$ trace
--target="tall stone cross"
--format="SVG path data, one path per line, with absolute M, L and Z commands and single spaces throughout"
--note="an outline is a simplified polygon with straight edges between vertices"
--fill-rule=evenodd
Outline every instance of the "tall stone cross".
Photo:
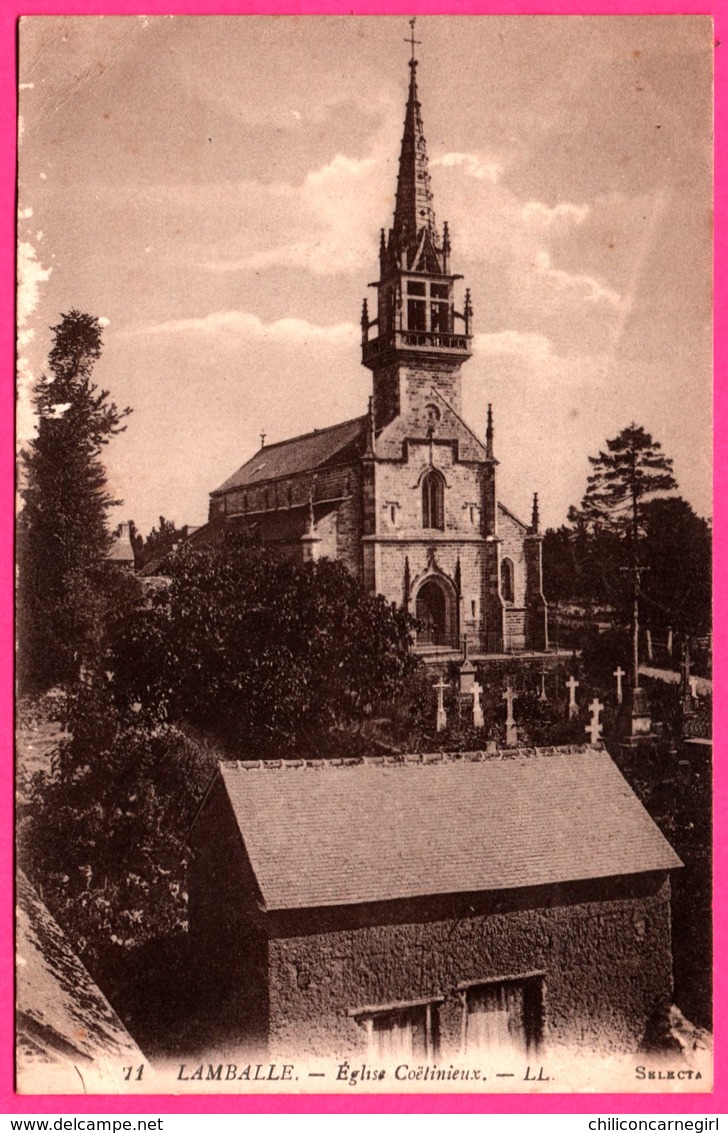
M 513 715 L 513 703 L 517 696 L 510 683 L 502 694 L 502 699 L 506 700 L 507 704 L 506 733 L 506 746 L 517 746 L 518 741 L 516 724 Z
M 617 703 L 621 705 L 623 701 L 622 679 L 626 674 L 619 665 L 612 675 L 616 678 L 617 684 Z
M 484 726 L 484 716 L 482 706 L 482 686 L 478 683 L 474 681 L 473 688 L 473 727 L 480 728 Z
M 579 683 L 572 674 L 567 682 L 565 682 L 565 686 L 569 689 L 569 702 L 568 711 L 569 719 L 572 719 L 578 715 L 578 707 L 575 695 L 576 690 L 579 686 Z
M 590 743 L 595 744 L 599 741 L 602 730 L 602 725 L 599 720 L 603 705 L 595 698 L 589 706 L 592 716 L 590 724 L 585 727 L 585 731 L 590 734 Z
M 447 716 L 444 705 L 444 693 L 446 689 L 450 687 L 448 683 L 444 682 L 441 675 L 439 682 L 433 687 L 437 693 L 438 699 L 436 717 L 436 732 L 440 732 L 444 730 L 447 724 Z
M 683 652 L 680 669 L 681 669 L 681 684 L 683 694 L 687 693 L 689 686 L 691 670 L 689 647 L 686 645 L 683 650 Z

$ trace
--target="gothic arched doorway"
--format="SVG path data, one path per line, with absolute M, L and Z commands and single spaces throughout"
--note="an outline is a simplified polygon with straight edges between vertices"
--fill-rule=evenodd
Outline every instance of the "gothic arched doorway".
M 417 644 L 426 644 L 452 646 L 457 644 L 457 628 L 455 595 L 452 588 L 444 578 L 432 577 L 423 582 L 417 592 L 415 602 L 415 615 L 420 624 L 417 636 Z

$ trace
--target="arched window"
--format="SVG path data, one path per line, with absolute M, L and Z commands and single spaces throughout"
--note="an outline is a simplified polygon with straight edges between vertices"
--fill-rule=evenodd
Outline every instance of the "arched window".
M 424 528 L 444 530 L 444 484 L 442 476 L 437 472 L 433 470 L 427 473 L 422 482 L 422 524 Z
M 501 563 L 501 593 L 504 601 L 514 603 L 514 569 L 512 561 L 506 557 Z

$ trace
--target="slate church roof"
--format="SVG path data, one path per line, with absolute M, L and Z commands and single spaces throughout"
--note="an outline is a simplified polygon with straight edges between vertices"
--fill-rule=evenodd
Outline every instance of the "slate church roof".
M 267 910 L 276 910 L 373 902 L 440 894 L 500 890 L 673 869 L 682 864 L 605 751 L 585 746 L 493 755 L 433 756 L 297 764 L 221 763 L 219 774 Z
M 211 494 L 215 496 L 231 490 L 274 479 L 291 476 L 327 465 L 342 463 L 360 458 L 363 450 L 367 417 L 365 416 L 263 447 L 235 473 Z

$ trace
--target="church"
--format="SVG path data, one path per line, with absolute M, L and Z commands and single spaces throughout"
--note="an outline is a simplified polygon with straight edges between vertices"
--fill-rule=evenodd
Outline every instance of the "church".
M 372 394 L 366 415 L 262 448 L 210 495 L 209 524 L 194 538 L 197 543 L 216 538 L 224 526 L 241 527 L 301 563 L 325 557 L 341 560 L 367 589 L 412 612 L 418 620 L 417 649 L 458 649 L 466 635 L 471 652 L 481 655 L 548 648 L 547 609 L 542 590 L 542 555 L 537 494 L 529 524 L 516 516 L 498 499 L 493 416 L 489 405 L 485 435 L 479 437 L 461 417 L 461 368 L 472 355 L 473 313 L 469 289 L 456 298 L 462 276 L 453 271 L 448 224 L 438 230 L 433 203 L 413 48 L 392 228 L 381 233 L 375 316 L 364 301 L 361 317 L 362 364 L 372 372 Z

